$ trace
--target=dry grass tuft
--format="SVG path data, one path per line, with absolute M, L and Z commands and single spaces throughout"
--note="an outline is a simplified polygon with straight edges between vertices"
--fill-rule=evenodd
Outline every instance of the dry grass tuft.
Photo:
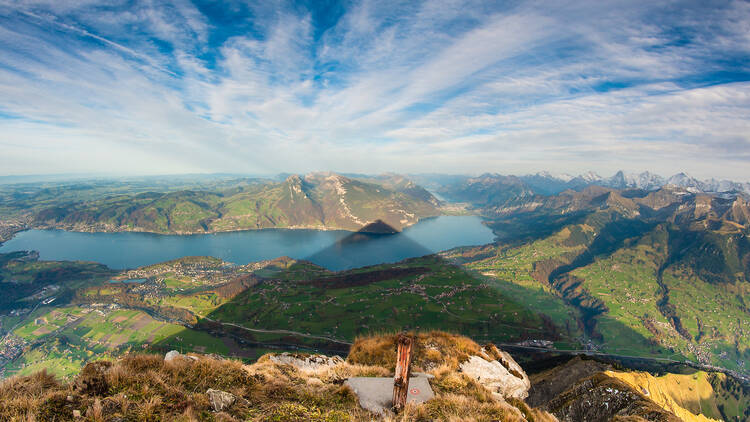
M 468 421 L 494 421 L 517 422 L 525 421 L 518 410 L 504 402 L 497 401 L 481 403 L 461 395 L 451 394 L 443 394 L 424 404 L 417 406 L 409 404 L 397 420 L 402 421 Z
M 73 421 L 73 410 L 80 411 L 86 422 L 136 421 L 372 421 L 378 417 L 360 408 L 355 392 L 342 384 L 347 378 L 358 376 L 392 376 L 395 353 L 395 335 L 358 338 L 347 361 L 336 366 L 302 371 L 291 365 L 276 364 L 265 355 L 252 365 L 245 365 L 238 361 L 195 355 L 165 362 L 160 355 L 130 354 L 112 362 L 102 361 L 89 363 L 72 383 L 63 386 L 45 371 L 26 377 L 13 378 L 0 383 L 0 421 Z M 479 353 L 481 347 L 467 338 L 441 332 L 416 334 L 415 365 L 417 370 L 429 370 L 436 376 L 431 382 L 436 393 L 435 400 L 419 406 L 410 405 L 400 414 L 389 418 L 394 421 L 520 421 L 525 414 L 529 420 L 547 422 L 536 409 L 531 409 L 522 402 L 511 404 L 493 398 L 491 393 L 476 382 L 457 371 L 458 365 L 470 355 Z M 232 393 L 237 399 L 230 408 L 222 412 L 214 412 L 206 393 L 209 388 Z
M 432 331 L 420 333 L 408 333 L 417 339 L 414 347 L 412 364 L 414 369 L 428 372 L 438 367 L 446 365 L 454 370 L 458 369 L 461 363 L 465 361 L 472 355 L 479 355 L 482 349 L 475 341 L 463 336 L 440 331 Z M 395 355 L 397 347 L 396 342 L 397 334 L 386 334 L 361 337 L 357 338 L 351 348 L 347 361 L 354 364 L 375 365 L 384 367 L 391 371 L 395 370 Z

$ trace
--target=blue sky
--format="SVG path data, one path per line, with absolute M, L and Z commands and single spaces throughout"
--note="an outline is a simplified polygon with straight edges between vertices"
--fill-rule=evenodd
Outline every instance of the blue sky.
M 608 175 L 619 169 L 634 172 L 648 170 L 667 176 L 683 170 L 696 176 L 750 180 L 750 3 L 746 1 L 429 1 L 295 2 L 273 1 L 183 1 L 0 0 L 0 174 L 83 173 L 144 174 L 211 172 L 272 173 L 323 170 L 362 172 L 532 173 L 543 170 L 572 173 L 592 170 Z

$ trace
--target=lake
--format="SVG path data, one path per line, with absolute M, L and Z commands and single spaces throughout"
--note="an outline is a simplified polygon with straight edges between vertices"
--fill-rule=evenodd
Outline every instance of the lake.
M 298 259 L 306 259 L 331 270 L 339 270 L 397 261 L 458 247 L 491 243 L 495 239 L 492 231 L 476 216 L 441 216 L 423 220 L 399 233 L 391 235 L 364 234 L 338 231 L 270 229 L 211 234 L 187 235 L 164 235 L 128 232 L 110 233 L 82 233 L 57 230 L 30 230 L 18 233 L 0 247 L 0 253 L 23 250 L 37 250 L 42 260 L 78 260 L 99 262 L 115 269 L 135 268 L 186 256 L 213 256 L 236 264 L 240 264 L 286 256 Z

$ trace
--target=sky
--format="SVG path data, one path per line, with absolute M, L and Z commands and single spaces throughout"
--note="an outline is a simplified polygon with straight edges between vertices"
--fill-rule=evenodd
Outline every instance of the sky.
M 120 174 L 231 173 L 264 174 L 326 170 L 365 173 L 478 173 L 526 174 L 541 171 L 577 173 L 591 170 L 607 176 L 620 169 L 630 172 L 650 171 L 666 176 L 683 171 L 698 177 L 750 181 L 750 1 L 551 1 L 280 1 L 0 0 L 0 175 L 83 173 Z

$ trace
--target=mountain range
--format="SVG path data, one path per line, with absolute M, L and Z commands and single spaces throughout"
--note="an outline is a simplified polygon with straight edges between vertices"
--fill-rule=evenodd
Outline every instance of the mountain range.
M 593 172 L 588 172 L 578 176 L 563 175 L 553 175 L 548 172 L 542 172 L 531 175 L 520 176 L 519 178 L 542 194 L 558 193 L 566 189 L 580 189 L 587 186 L 596 185 L 620 189 L 634 189 L 655 190 L 668 185 L 686 188 L 694 193 L 703 192 L 719 193 L 726 192 L 741 192 L 750 195 L 750 183 L 716 179 L 700 180 L 685 173 L 679 173 L 667 178 L 647 171 L 640 173 L 627 173 L 619 171 L 610 177 L 603 177 Z
M 403 177 L 382 177 L 365 181 L 346 177 L 333 173 L 311 173 L 306 175 L 290 175 L 280 182 L 262 179 L 238 182 L 233 186 L 210 189 L 190 189 L 166 192 L 152 191 L 94 196 L 87 200 L 49 200 L 44 193 L 18 199 L 11 197 L 6 206 L 26 210 L 31 228 L 58 228 L 77 231 L 136 231 L 175 234 L 204 233 L 269 228 L 292 228 L 337 229 L 355 231 L 376 220 L 381 220 L 398 231 L 422 218 L 438 215 L 439 201 L 427 191 Z
M 684 173 L 679 173 L 667 178 L 647 171 L 638 174 L 619 171 L 610 177 L 603 177 L 591 171 L 575 176 L 564 174 L 554 174 L 545 171 L 540 173 L 519 176 L 488 173 L 477 176 L 415 175 L 410 176 L 415 181 L 452 200 L 464 200 L 468 193 L 465 188 L 470 185 L 500 183 L 511 189 L 525 189 L 533 193 L 541 195 L 554 195 L 569 189 L 574 190 L 581 190 L 589 186 L 599 186 L 620 189 L 638 189 L 652 191 L 667 186 L 683 187 L 694 193 L 741 193 L 745 195 L 750 195 L 750 183 L 716 179 L 700 180 Z

